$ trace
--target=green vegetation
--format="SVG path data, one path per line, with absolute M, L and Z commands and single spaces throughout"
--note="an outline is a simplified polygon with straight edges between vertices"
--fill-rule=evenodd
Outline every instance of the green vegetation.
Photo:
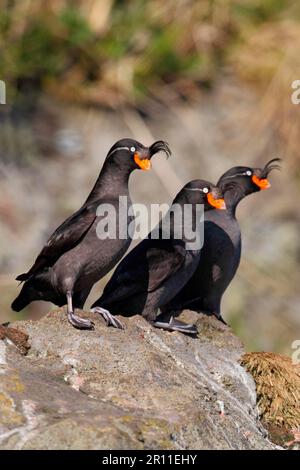
M 265 27 L 272 22 L 276 37 L 276 30 L 284 25 L 288 17 L 296 26 L 287 25 L 285 31 L 298 30 L 300 8 L 295 0 L 268 0 L 264 2 L 256 0 L 180 0 L 176 1 L 142 0 L 121 1 L 105 0 L 74 1 L 62 0 L 1 1 L 0 13 L 0 75 L 8 84 L 8 92 L 12 94 L 24 89 L 44 90 L 57 96 L 68 100 L 115 106 L 125 101 L 132 103 L 165 84 L 173 84 L 181 89 L 183 82 L 211 85 L 223 65 L 239 66 L 239 54 L 242 49 L 247 57 L 247 45 L 253 42 L 253 30 L 256 36 L 262 35 L 262 52 L 269 53 L 265 40 Z M 258 80 L 262 76 L 268 78 L 280 60 L 281 42 L 275 42 L 278 54 L 274 54 L 272 66 L 261 67 L 265 56 L 256 50 L 260 69 Z M 256 72 L 255 60 L 251 59 L 246 75 L 242 72 L 243 77 L 252 79 Z M 261 43 L 258 38 L 255 47 Z

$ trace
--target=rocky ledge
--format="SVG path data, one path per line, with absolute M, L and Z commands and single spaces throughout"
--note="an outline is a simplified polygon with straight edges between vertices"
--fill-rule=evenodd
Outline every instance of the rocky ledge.
M 137 316 L 125 319 L 126 330 L 107 328 L 102 319 L 94 314 L 81 312 L 82 316 L 88 316 L 95 321 L 95 331 L 78 331 L 68 324 L 64 310 L 59 308 L 38 321 L 20 321 L 0 328 L 0 449 L 272 449 L 277 447 L 270 442 L 258 418 L 254 378 L 239 364 L 244 351 L 242 345 L 232 331 L 214 318 L 197 314 L 198 338 L 192 338 L 176 332 L 168 332 L 153 328 L 142 318 Z M 194 312 L 183 312 L 185 320 L 195 317 Z

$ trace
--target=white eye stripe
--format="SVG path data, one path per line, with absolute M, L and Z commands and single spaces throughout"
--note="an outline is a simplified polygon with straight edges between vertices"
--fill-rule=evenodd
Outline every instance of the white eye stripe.
M 209 192 L 208 188 L 203 188 L 205 189 L 199 188 L 185 188 L 186 190 L 193 191 L 198 191 L 202 192 L 207 193 Z
M 113 150 L 108 154 L 107 158 L 117 151 L 121 150 L 125 150 L 130 151 L 130 149 L 129 148 L 124 146 L 125 147 L 118 147 Z
M 230 175 L 223 178 L 221 179 L 226 179 L 233 178 L 237 176 L 251 176 L 252 174 L 253 173 L 249 170 L 246 171 L 246 172 L 234 174 L 235 175 Z

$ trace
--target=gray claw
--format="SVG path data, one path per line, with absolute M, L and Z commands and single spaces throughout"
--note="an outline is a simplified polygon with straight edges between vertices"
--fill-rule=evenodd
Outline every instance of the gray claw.
M 123 323 L 113 315 L 107 310 L 103 308 L 99 307 L 96 307 L 91 309 L 91 312 L 100 314 L 104 319 L 107 325 L 108 326 L 112 326 L 118 329 L 123 329 L 125 328 Z
M 92 320 L 82 318 L 74 314 L 74 312 L 70 312 L 69 314 L 68 312 L 68 320 L 70 324 L 72 324 L 75 328 L 80 329 L 89 329 L 93 330 L 94 328 L 94 322 L 90 321 Z

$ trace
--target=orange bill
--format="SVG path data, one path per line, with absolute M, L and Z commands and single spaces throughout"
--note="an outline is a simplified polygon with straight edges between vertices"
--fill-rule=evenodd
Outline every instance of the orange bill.
M 257 185 L 261 190 L 264 190 L 270 188 L 271 185 L 267 178 L 263 178 L 261 179 L 259 178 L 255 175 L 253 175 L 252 178 L 253 183 Z
M 226 205 L 224 200 L 223 198 L 215 199 L 212 194 L 211 192 L 207 194 L 207 199 L 209 204 L 214 207 L 220 210 L 224 210 L 226 209 Z
M 148 159 L 140 159 L 138 154 L 136 152 L 134 155 L 134 160 L 137 165 L 143 170 L 149 170 L 151 167 L 151 161 Z

